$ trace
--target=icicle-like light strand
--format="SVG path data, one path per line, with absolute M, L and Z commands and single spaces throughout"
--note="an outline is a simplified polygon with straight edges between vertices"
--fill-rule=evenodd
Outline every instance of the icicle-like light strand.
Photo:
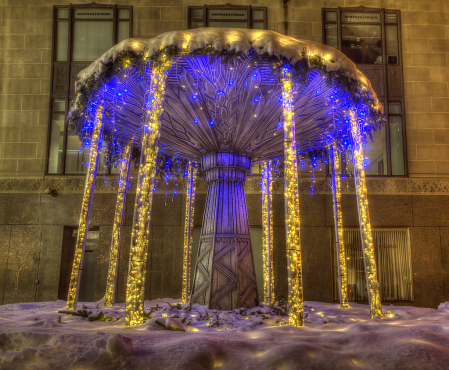
M 131 162 L 132 144 L 127 144 L 124 148 L 120 162 L 119 175 L 119 185 L 116 204 L 113 227 L 112 238 L 110 253 L 110 257 L 105 295 L 104 306 L 112 306 L 115 302 L 115 297 L 117 277 L 122 229 L 127 191 L 129 182 L 129 177 Z
M 143 324 L 144 295 L 146 267 L 148 248 L 149 228 L 156 170 L 158 151 L 158 144 L 161 123 L 160 119 L 163 112 L 163 103 L 165 95 L 165 83 L 172 61 L 164 56 L 157 66 L 153 65 L 148 105 L 142 139 L 141 157 L 137 185 L 129 265 L 126 294 L 125 325 L 131 326 Z
M 354 169 L 354 176 L 357 200 L 363 255 L 366 278 L 368 297 L 370 308 L 371 318 L 378 316 L 382 317 L 382 309 L 378 285 L 376 266 L 374 254 L 374 248 L 368 209 L 368 204 L 364 165 L 364 157 L 361 134 L 358 120 L 355 112 L 350 111 L 352 142 L 353 165 Z
M 338 277 L 340 296 L 340 307 L 345 309 L 349 307 L 348 303 L 347 284 L 346 259 L 344 246 L 342 217 L 341 204 L 341 195 L 340 172 L 339 156 L 335 144 L 331 144 L 328 149 L 331 168 L 332 180 L 332 190 L 335 231 L 335 244 L 338 261 Z
M 187 176 L 187 184 L 186 207 L 184 230 L 184 248 L 183 271 L 183 282 L 182 301 L 185 305 L 189 301 L 190 283 L 191 279 L 190 274 L 191 259 L 192 249 L 193 231 L 194 209 L 196 188 L 197 166 L 196 162 L 190 161 L 188 165 Z
M 289 325 L 296 326 L 304 326 L 303 290 L 302 283 L 302 274 L 299 221 L 298 173 L 297 168 L 297 160 L 293 96 L 293 86 L 291 73 L 287 68 L 283 68 L 281 74 L 283 111 L 284 121 L 283 125 L 284 131 L 284 195 L 285 209 L 286 243 L 288 278 Z
M 262 237 L 263 253 L 263 263 L 264 285 L 264 299 L 266 304 L 274 304 L 275 300 L 274 289 L 273 258 L 273 227 L 272 204 L 272 165 L 271 161 L 265 161 L 262 165 L 262 227 L 263 233 Z
M 67 309 L 75 310 L 77 305 L 80 284 L 83 264 L 84 254 L 90 214 L 90 210 L 91 206 L 100 151 L 100 137 L 102 133 L 103 125 L 103 107 L 99 105 L 97 110 L 91 143 L 89 158 L 89 164 L 87 173 L 79 223 L 78 233 L 73 264 L 72 271 L 69 283 L 69 288 L 67 300 Z

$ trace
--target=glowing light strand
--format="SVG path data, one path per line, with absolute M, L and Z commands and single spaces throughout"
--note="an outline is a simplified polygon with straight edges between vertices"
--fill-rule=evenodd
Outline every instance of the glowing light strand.
M 284 195 L 285 209 L 286 243 L 288 278 L 288 295 L 289 317 L 289 325 L 296 326 L 304 326 L 303 290 L 302 283 L 302 274 L 299 221 L 298 173 L 297 168 L 297 158 L 295 128 L 293 97 L 293 85 L 290 71 L 286 68 L 283 68 L 281 74 L 283 111 L 284 147 Z
M 193 230 L 194 209 L 196 188 L 197 165 L 195 162 L 189 161 L 187 172 L 187 185 L 186 208 L 184 231 L 184 249 L 183 272 L 183 284 L 182 301 L 185 305 L 189 301 L 190 283 L 190 278 L 191 256 L 192 252 Z
M 160 119 L 163 112 L 163 103 L 165 95 L 165 84 L 172 61 L 163 56 L 156 66 L 153 60 L 151 79 L 151 84 L 142 139 L 141 155 L 137 185 L 129 264 L 126 295 L 125 325 L 131 326 L 143 324 L 144 294 L 147 256 L 148 251 L 149 228 L 153 195 L 155 185 L 156 171 L 158 152 L 158 142 L 160 134 L 161 121 Z
M 271 161 L 265 161 L 262 165 L 262 227 L 263 233 L 262 237 L 263 253 L 263 263 L 264 285 L 264 300 L 266 304 L 275 304 L 274 285 L 273 262 L 273 226 L 272 203 L 272 165 Z
M 123 148 L 122 157 L 120 161 L 119 178 L 119 185 L 115 210 L 111 245 L 110 252 L 109 264 L 105 295 L 104 306 L 112 306 L 115 302 L 115 297 L 120 247 L 121 237 L 127 191 L 129 182 L 129 177 L 131 164 L 132 144 L 128 144 Z
M 349 112 L 351 123 L 352 149 L 354 176 L 356 192 L 362 245 L 368 296 L 371 318 L 378 316 L 382 317 L 382 309 L 378 285 L 376 266 L 374 255 L 374 248 L 368 209 L 368 204 L 364 165 L 364 157 L 361 134 L 359 124 L 355 112 Z
M 335 231 L 335 244 L 338 263 L 338 277 L 340 296 L 340 307 L 345 309 L 349 307 L 348 303 L 347 284 L 346 259 L 343 238 L 343 229 L 341 205 L 341 195 L 340 172 L 339 156 L 335 144 L 331 144 L 328 148 L 332 179 L 332 190 Z
M 79 224 L 78 233 L 72 270 L 69 285 L 66 309 L 75 310 L 77 306 L 78 297 L 83 265 L 84 254 L 90 214 L 91 205 L 92 201 L 95 183 L 95 179 L 98 165 L 100 149 L 100 138 L 103 128 L 103 107 L 99 105 L 97 110 L 93 132 L 91 141 L 91 145 L 89 157 L 89 163 L 81 209 Z

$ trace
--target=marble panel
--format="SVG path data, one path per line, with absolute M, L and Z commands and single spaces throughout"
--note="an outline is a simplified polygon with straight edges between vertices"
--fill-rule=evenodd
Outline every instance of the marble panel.
M 434 227 L 439 226 L 449 226 L 449 196 L 445 195 L 438 195 L 426 196 L 412 195 L 413 205 L 413 216 L 414 226 L 430 226 Z
M 36 193 L 0 193 L 0 224 L 7 225 L 15 224 L 26 225 L 35 225 L 39 223 L 39 216 L 40 194 Z

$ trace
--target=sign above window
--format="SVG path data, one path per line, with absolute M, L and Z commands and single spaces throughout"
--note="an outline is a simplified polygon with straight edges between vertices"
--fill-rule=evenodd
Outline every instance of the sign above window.
M 267 29 L 267 7 L 240 6 L 227 4 L 225 5 L 216 5 L 194 6 L 188 7 L 188 11 L 189 15 L 188 20 L 188 28 L 192 29 L 202 27 L 221 27 L 242 28 L 263 29 Z
M 246 20 L 247 18 L 247 10 L 235 10 L 215 9 L 208 9 L 208 15 L 209 19 L 223 19 L 242 20 L 242 19 Z
M 348 12 L 342 12 L 341 14 L 341 18 L 342 22 L 361 23 L 381 23 L 381 14 L 379 13 L 368 13 L 360 12 L 362 13 Z
M 114 10 L 105 8 L 104 9 L 98 8 L 81 8 L 79 9 L 75 9 L 74 14 L 75 19 L 113 19 L 113 16 Z

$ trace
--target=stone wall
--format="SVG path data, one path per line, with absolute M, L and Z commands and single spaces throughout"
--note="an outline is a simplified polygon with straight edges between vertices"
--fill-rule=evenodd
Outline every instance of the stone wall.
M 449 176 L 449 97 L 448 92 L 449 4 L 444 0 L 291 0 L 284 4 L 283 0 L 233 0 L 233 5 L 248 4 L 268 7 L 268 28 L 293 37 L 322 42 L 321 9 L 325 7 L 349 7 L 366 6 L 401 10 L 406 121 L 409 172 L 411 176 Z M 91 3 L 89 0 L 0 0 L 0 176 L 44 176 L 48 128 L 52 26 L 52 5 Z M 134 5 L 134 37 L 150 38 L 164 32 L 186 28 L 187 6 L 225 3 L 218 0 L 104 0 L 103 3 Z
M 27 183 L 29 189 L 34 187 L 33 180 L 21 180 L 21 194 L 7 191 L 7 181 L 0 181 L 0 250 L 5 252 L 0 254 L 0 304 L 31 301 L 57 300 L 61 271 L 71 271 L 71 262 L 61 258 L 64 227 L 77 227 L 82 194 L 72 189 L 77 188 L 74 180 L 66 180 L 67 190 L 60 184 L 59 194 L 54 199 L 38 190 L 25 191 Z M 439 303 L 449 300 L 449 181 L 396 179 L 393 187 L 391 179 L 368 179 L 370 217 L 373 227 L 409 227 L 410 235 L 414 296 L 414 305 L 436 308 Z M 309 195 L 310 180 L 302 179 L 300 183 L 300 207 L 304 294 L 306 300 L 332 302 L 332 261 L 331 257 L 333 225 L 332 201 L 327 180 L 319 179 L 316 184 L 317 190 L 314 196 Z M 165 206 L 165 194 L 159 192 L 155 194 L 150 232 L 150 243 L 147 270 L 146 299 L 170 297 L 181 297 L 183 237 L 185 204 L 184 184 L 180 184 L 179 191 L 172 202 L 170 195 Z M 100 240 L 97 261 L 96 300 L 104 296 L 109 256 L 109 252 L 116 195 L 114 191 L 98 182 L 92 205 L 90 228 L 99 228 Z M 273 214 L 274 220 L 274 256 L 275 290 L 277 298 L 287 295 L 283 186 L 281 179 L 274 184 Z M 126 203 L 126 215 L 120 255 L 117 300 L 123 303 L 125 295 L 135 191 L 132 187 Z M 246 187 L 249 222 L 251 227 L 261 227 L 260 177 L 255 176 L 249 179 Z M 356 202 L 352 182 L 348 182 L 349 187 L 343 186 L 342 207 L 344 225 L 350 227 L 358 226 Z M 203 180 L 199 180 L 195 209 L 194 226 L 201 226 L 207 187 Z M 422 189 L 427 189 L 429 195 L 422 195 Z

